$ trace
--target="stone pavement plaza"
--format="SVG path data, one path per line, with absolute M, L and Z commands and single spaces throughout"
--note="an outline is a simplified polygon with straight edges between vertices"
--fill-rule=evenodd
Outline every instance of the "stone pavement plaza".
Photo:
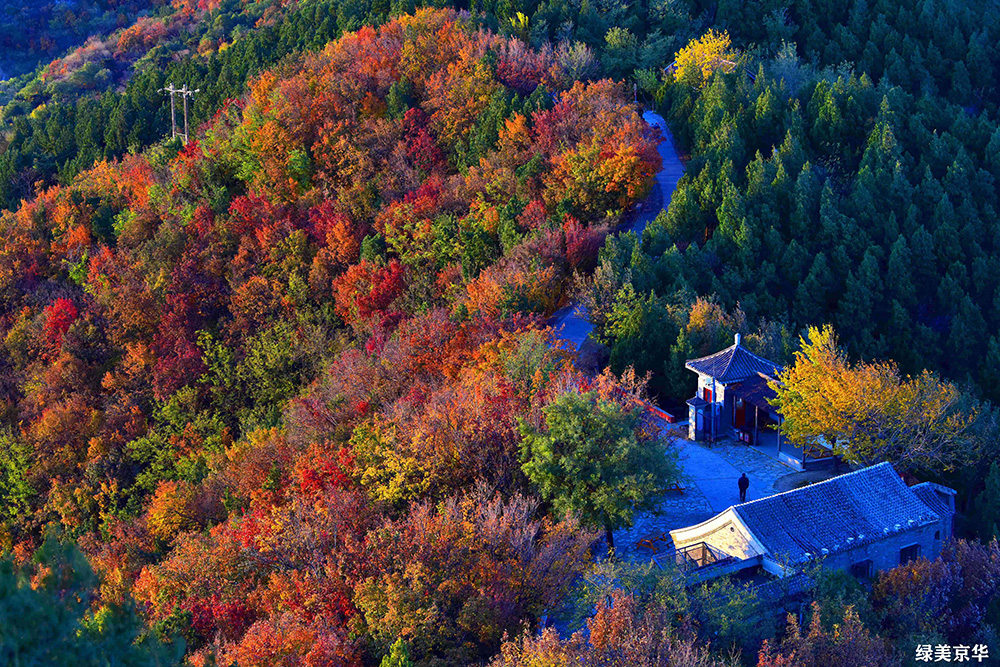
M 710 446 L 686 439 L 686 425 L 671 426 L 665 433 L 678 449 L 684 478 L 680 484 L 684 491 L 665 491 L 657 512 L 637 515 L 632 528 L 615 530 L 616 551 L 625 558 L 641 558 L 650 556 L 653 552 L 636 545 L 641 540 L 666 535 L 671 530 L 696 524 L 707 519 L 739 502 L 738 478 L 744 471 L 750 480 L 747 501 L 772 495 L 783 489 L 775 488 L 779 479 L 801 475 L 804 482 L 809 477 L 744 444 L 732 442 L 716 443 Z M 785 489 L 795 485 L 795 480 L 785 479 L 779 486 Z M 661 551 L 665 543 L 660 541 Z

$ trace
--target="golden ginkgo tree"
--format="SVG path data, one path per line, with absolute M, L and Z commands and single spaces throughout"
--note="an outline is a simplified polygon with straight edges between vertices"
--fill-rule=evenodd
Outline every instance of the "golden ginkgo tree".
M 718 68 L 730 73 L 735 67 L 740 54 L 733 48 L 728 32 L 709 29 L 702 37 L 693 40 L 677 53 L 671 71 L 675 79 L 700 88 Z
M 939 471 L 953 469 L 975 454 L 984 438 L 984 429 L 992 429 L 992 412 L 983 409 L 956 386 L 925 370 L 916 376 L 903 375 L 893 361 L 851 363 L 838 345 L 835 331 L 828 325 L 821 328 L 810 327 L 792 364 L 782 372 L 772 386 L 777 394 L 774 404 L 783 415 L 782 433 L 793 443 L 803 445 L 824 441 L 848 462 L 866 465 L 887 460 L 903 468 Z

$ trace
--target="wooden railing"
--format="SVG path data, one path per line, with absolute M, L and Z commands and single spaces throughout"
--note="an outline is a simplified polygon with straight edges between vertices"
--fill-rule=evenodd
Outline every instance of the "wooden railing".
M 667 423 L 671 424 L 676 423 L 676 419 L 674 416 L 658 407 L 651 404 L 652 403 L 641 401 L 637 401 L 644 406 L 644 409 L 654 417 L 661 419 Z

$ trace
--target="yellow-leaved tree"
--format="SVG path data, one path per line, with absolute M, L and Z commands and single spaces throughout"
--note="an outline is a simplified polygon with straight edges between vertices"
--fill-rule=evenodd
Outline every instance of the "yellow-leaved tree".
M 809 445 L 823 439 L 848 462 L 864 465 L 887 461 L 909 470 L 937 471 L 951 470 L 973 457 L 996 427 L 993 411 L 984 408 L 954 385 L 926 370 L 915 376 L 902 375 L 893 361 L 851 363 L 838 345 L 835 331 L 828 325 L 821 328 L 810 327 L 792 364 L 771 385 L 777 394 L 774 404 L 783 415 L 782 433 L 794 444 Z
M 151 535 L 167 543 L 180 532 L 197 529 L 201 525 L 196 509 L 196 488 L 192 484 L 182 481 L 161 481 L 158 486 L 147 511 L 147 526 Z
M 720 68 L 727 72 L 735 68 L 739 54 L 732 49 L 730 37 L 726 31 L 719 32 L 711 29 L 702 36 L 690 42 L 677 53 L 672 73 L 675 79 L 699 88 L 703 86 L 716 70 Z

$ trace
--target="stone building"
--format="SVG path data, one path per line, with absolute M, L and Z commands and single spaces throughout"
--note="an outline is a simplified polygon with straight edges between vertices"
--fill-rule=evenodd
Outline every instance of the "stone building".
M 943 543 L 952 533 L 955 491 L 929 482 L 908 488 L 889 463 L 882 463 L 822 482 L 731 507 L 705 522 L 670 532 L 678 561 L 697 567 L 713 566 L 720 575 L 737 571 L 743 566 L 761 566 L 768 572 L 781 576 L 797 570 L 810 561 L 822 559 L 826 567 L 847 569 L 858 576 L 865 577 L 920 557 L 937 558 Z
M 750 428 L 767 419 L 777 422 L 780 418 L 771 406 L 764 400 L 760 406 L 749 405 L 745 398 L 748 389 L 767 399 L 767 381 L 775 379 L 782 369 L 779 365 L 755 355 L 742 346 L 740 334 L 735 334 L 734 345 L 711 355 L 687 361 L 684 367 L 698 374 L 698 383 L 695 396 L 687 401 L 689 408 L 689 439 L 694 440 L 714 440 L 732 435 L 734 429 Z
M 780 365 L 756 355 L 742 346 L 740 334 L 736 334 L 733 345 L 714 354 L 686 361 L 685 367 L 698 375 L 696 395 L 688 400 L 688 438 L 692 440 L 714 442 L 724 440 L 734 440 L 745 443 L 797 470 L 820 468 L 835 465 L 837 460 L 832 450 L 822 440 L 805 447 L 788 442 L 782 435 L 780 429 L 783 417 L 771 403 L 777 396 L 772 386 L 783 369 Z

